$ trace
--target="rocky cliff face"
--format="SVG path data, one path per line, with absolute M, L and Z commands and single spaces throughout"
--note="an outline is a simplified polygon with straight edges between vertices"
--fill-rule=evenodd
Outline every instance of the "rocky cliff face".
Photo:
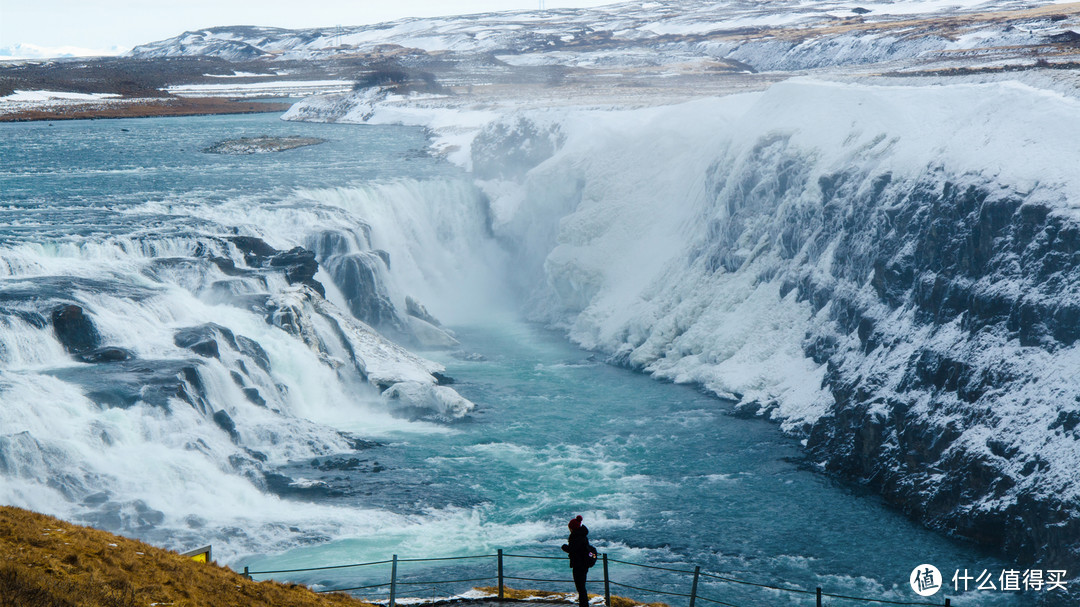
M 891 502 L 933 526 L 999 548 L 1023 562 L 1042 562 L 1055 567 L 1075 566 L 1078 531 L 1071 457 L 1059 457 L 1077 450 L 1078 393 L 1068 364 L 1077 335 L 1078 223 L 1058 213 L 1037 194 L 988 183 L 957 183 L 941 173 L 895 182 L 890 173 L 828 174 L 809 184 L 809 176 L 793 169 L 791 187 L 816 191 L 810 206 L 790 207 L 777 213 L 767 235 L 783 297 L 790 293 L 810 306 L 814 320 L 801 345 L 807 356 L 826 367 L 823 382 L 835 401 L 824 416 L 795 430 L 807 436 L 809 453 L 827 469 L 879 489 Z M 712 247 L 709 265 L 719 272 L 734 265 L 728 246 Z
M 1024 568 L 1080 570 L 1080 384 L 1074 374 L 1080 359 L 1080 219 L 1075 212 L 1077 183 L 1060 162 L 1073 153 L 1057 118 L 1075 110 L 1076 102 L 1022 87 L 878 88 L 804 82 L 783 84 L 762 95 L 600 117 L 568 117 L 558 128 L 567 135 L 557 151 L 526 166 L 513 199 L 505 182 L 492 187 L 497 233 L 552 231 L 549 243 L 518 240 L 544 260 L 534 268 L 546 278 L 534 294 L 538 316 L 563 327 L 581 345 L 610 353 L 611 360 L 675 382 L 695 383 L 738 401 L 736 412 L 773 418 L 806 441 L 808 456 L 827 471 L 875 488 L 892 503 L 932 527 L 1002 550 Z M 537 221 L 548 210 L 556 220 Z M 475 167 L 492 159 L 473 157 Z
M 829 321 L 806 335 L 806 354 L 827 365 L 825 380 L 837 404 L 810 428 L 808 449 L 830 469 L 878 488 L 889 500 L 934 526 L 1002 549 L 1022 561 L 1075 566 L 1080 527 L 1069 459 L 1058 456 L 1077 451 L 1078 393 L 1067 363 L 1080 328 L 1075 290 L 1079 284 L 1080 225 L 1031 192 L 1021 192 L 996 184 L 959 184 L 932 174 L 914 182 L 893 183 L 887 174 L 863 176 L 861 185 L 842 175 L 822 177 L 821 234 L 839 234 L 834 255 L 844 261 L 823 277 L 797 271 L 785 284 Z

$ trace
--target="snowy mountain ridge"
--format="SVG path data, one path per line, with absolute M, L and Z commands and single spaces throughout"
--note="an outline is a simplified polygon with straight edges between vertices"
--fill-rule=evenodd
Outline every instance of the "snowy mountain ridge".
M 594 8 L 491 13 L 448 18 L 406 19 L 383 24 L 295 30 L 249 26 L 215 27 L 136 47 L 130 55 L 144 58 L 201 55 L 215 56 L 237 61 L 264 58 L 279 60 L 308 60 L 358 55 L 406 57 L 410 54 L 494 54 L 509 65 L 671 65 L 689 61 L 735 61 L 757 71 L 801 69 L 922 58 L 946 62 L 972 55 L 1006 62 L 1017 59 L 1019 47 L 1044 47 L 1077 27 L 1077 4 L 1003 2 L 970 0 L 848 3 L 829 0 L 806 3 L 792 0 L 765 3 L 745 1 L 718 2 L 661 0 L 654 2 L 629 2 Z M 1057 52 L 1052 49 L 1034 48 L 1035 52 Z M 649 49 L 653 56 L 641 55 L 641 49 Z

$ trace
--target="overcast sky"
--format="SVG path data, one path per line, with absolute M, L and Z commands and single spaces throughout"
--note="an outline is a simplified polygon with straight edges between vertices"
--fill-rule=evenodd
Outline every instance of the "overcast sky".
M 273 0 L 0 0 L 0 56 L 119 53 L 139 44 L 169 38 L 188 30 L 224 25 L 257 25 L 296 28 L 373 23 L 408 17 L 421 17 L 538 8 L 540 0 Z M 544 0 L 547 8 L 609 4 L 614 0 Z M 35 46 L 45 50 L 35 53 Z

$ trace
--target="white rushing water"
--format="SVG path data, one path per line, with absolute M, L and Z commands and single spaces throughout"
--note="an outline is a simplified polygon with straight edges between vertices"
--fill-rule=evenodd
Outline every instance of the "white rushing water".
M 359 439 L 447 432 L 443 424 L 401 416 L 454 418 L 475 406 L 432 378 L 443 366 L 412 354 L 350 315 L 346 294 L 324 270 L 318 274 L 328 291 L 326 300 L 273 266 L 272 255 L 302 245 L 342 259 L 375 259 L 365 267 L 402 320 L 408 294 L 440 317 L 461 319 L 490 308 L 490 285 L 503 271 L 487 226 L 484 201 L 469 183 L 415 152 L 425 141 L 413 130 L 388 128 L 361 141 L 329 126 L 338 139 L 305 156 L 228 159 L 199 151 L 224 131 L 246 134 L 250 128 L 297 131 L 267 116 L 227 119 L 124 122 L 125 127 L 15 125 L 20 137 L 5 140 L 3 260 L 0 349 L 2 403 L 0 410 L 0 502 L 32 508 L 176 546 L 213 539 L 222 558 L 344 535 L 358 536 L 390 526 L 401 531 L 420 526 L 420 521 L 375 508 L 343 507 L 282 499 L 269 490 L 267 473 L 293 461 L 354 450 Z M 66 349 L 53 313 L 72 303 L 92 322 L 95 343 L 127 361 L 88 363 Z M 212 351 L 181 343 L 185 330 L 210 344 Z M 380 396 L 381 389 L 393 385 L 397 399 Z M 447 335 L 429 325 L 424 335 Z M 406 332 L 427 324 L 413 319 Z

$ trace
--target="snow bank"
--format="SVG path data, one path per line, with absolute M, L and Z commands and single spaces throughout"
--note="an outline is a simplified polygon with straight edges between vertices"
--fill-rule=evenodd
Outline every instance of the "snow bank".
M 275 80 L 267 82 L 258 82 L 210 84 L 190 84 L 170 86 L 165 89 L 168 93 L 182 97 L 217 97 L 221 96 L 236 97 L 300 96 L 347 91 L 352 87 L 353 81 L 337 80 L 314 80 L 306 81 Z
M 6 96 L 0 97 L 0 103 L 37 102 L 56 100 L 93 101 L 121 97 L 117 94 L 99 93 L 86 94 L 82 93 L 41 90 L 30 91 L 17 90 L 11 94 Z
M 12 94 L 0 97 L 0 116 L 27 111 L 45 111 L 65 109 L 75 110 L 80 109 L 126 105 L 147 101 L 147 99 L 121 99 L 121 95 L 108 93 L 82 93 L 41 90 L 15 90 Z

